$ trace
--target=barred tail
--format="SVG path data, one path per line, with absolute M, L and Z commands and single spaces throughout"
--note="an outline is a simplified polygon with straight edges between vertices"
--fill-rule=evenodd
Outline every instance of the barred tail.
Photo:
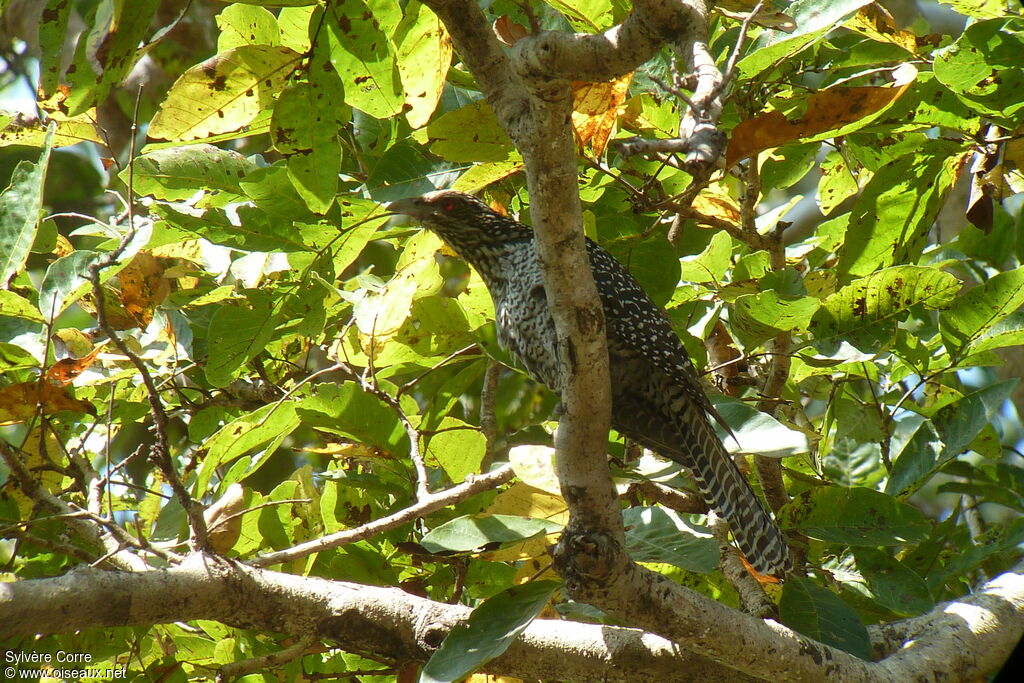
M 781 576 L 792 569 L 792 559 L 784 536 L 758 498 L 714 431 L 707 417 L 699 407 L 691 404 L 674 416 L 681 438 L 679 449 L 685 453 L 684 457 L 696 484 L 710 506 L 726 520 L 740 549 L 750 564 L 760 573 Z

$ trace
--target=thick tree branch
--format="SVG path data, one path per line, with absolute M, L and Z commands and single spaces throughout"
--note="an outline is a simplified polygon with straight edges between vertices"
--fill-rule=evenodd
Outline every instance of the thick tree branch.
M 515 44 L 514 52 L 518 63 L 525 72 L 537 78 L 601 81 L 612 80 L 632 71 L 653 57 L 661 47 L 683 35 L 690 35 L 696 26 L 705 24 L 707 11 L 702 2 L 692 0 L 669 2 L 654 0 L 638 0 L 633 3 L 633 11 L 621 24 L 597 34 L 546 32 L 536 36 L 524 38 Z
M 677 681 L 684 670 L 690 680 L 710 681 L 747 679 L 872 681 L 917 680 L 975 680 L 999 669 L 1024 631 L 1024 561 L 961 600 L 936 606 L 930 613 L 904 622 L 902 647 L 881 662 L 868 663 L 774 624 L 751 617 L 694 593 L 685 600 L 671 599 L 688 592 L 662 576 L 635 566 L 609 581 L 645 588 L 622 600 L 621 611 L 672 633 L 682 649 L 661 638 L 633 629 L 536 619 L 504 655 L 486 665 L 486 671 L 530 679 L 633 680 L 662 676 Z M 142 572 L 107 572 L 83 567 L 56 578 L 0 583 L 0 639 L 23 638 L 101 627 L 145 625 L 211 618 L 235 627 L 306 635 L 397 662 L 424 661 L 452 627 L 467 617 L 468 607 L 434 602 L 396 589 L 304 577 L 253 568 L 217 557 L 197 553 L 171 569 Z M 659 600 L 672 610 L 650 610 Z
M 725 84 L 725 80 L 709 51 L 707 29 L 707 8 L 703 0 L 693 0 L 695 12 L 701 20 L 693 22 L 693 29 L 676 42 L 675 49 L 686 65 L 688 72 L 694 75 L 694 91 L 680 123 L 679 137 L 690 142 L 690 148 L 683 163 L 684 167 L 696 176 L 695 180 L 702 183 L 714 169 L 725 148 L 727 139 L 718 127 L 722 112 L 721 94 Z
M 555 556 L 568 576 L 566 581 L 576 581 L 572 571 L 594 567 L 607 572 L 576 585 L 578 599 L 598 604 L 630 622 L 677 642 L 747 674 L 774 680 L 840 680 L 844 681 L 943 680 L 954 670 L 958 680 L 972 680 L 998 670 L 1024 631 L 1024 562 L 981 587 L 977 592 L 957 602 L 941 605 L 915 621 L 909 637 L 897 653 L 878 663 L 870 663 L 796 633 L 779 624 L 746 615 L 681 586 L 622 557 L 602 558 L 585 565 L 586 553 L 622 552 L 606 539 L 594 534 L 572 539 L 577 551 Z M 575 563 L 567 569 L 564 564 L 567 557 Z
M 29 638 L 39 634 L 65 633 L 88 628 L 140 625 L 211 619 L 237 627 L 310 636 L 396 662 L 425 661 L 453 626 L 468 618 L 469 607 L 434 602 L 396 589 L 304 577 L 248 567 L 219 558 L 197 554 L 170 570 L 133 573 L 103 572 L 82 567 L 58 578 L 0 584 L 0 639 Z M 541 619 L 533 622 L 504 655 L 490 662 L 484 670 L 527 679 L 567 679 L 585 681 L 612 681 L 675 676 L 678 671 L 689 671 L 701 681 L 748 681 L 703 657 L 683 651 L 662 638 L 633 629 L 586 624 Z

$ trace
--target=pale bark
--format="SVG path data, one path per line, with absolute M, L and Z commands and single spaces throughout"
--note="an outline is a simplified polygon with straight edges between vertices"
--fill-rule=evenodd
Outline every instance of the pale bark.
M 963 599 L 940 605 L 927 614 L 875 632 L 879 648 L 893 652 L 879 662 L 869 663 L 811 640 L 772 621 L 762 621 L 685 590 L 683 601 L 667 578 L 638 568 L 612 580 L 607 593 L 621 614 L 671 633 L 673 641 L 635 629 L 544 619 L 535 620 L 504 655 L 486 664 L 484 671 L 529 679 L 650 680 L 657 675 L 672 680 L 784 680 L 901 681 L 976 680 L 998 669 L 1024 632 L 1024 561 Z M 400 663 L 425 660 L 453 626 L 466 618 L 470 609 L 413 596 L 397 588 L 370 586 L 276 572 L 196 553 L 172 569 L 141 572 L 103 571 L 82 566 L 60 577 L 0 583 L 0 640 L 22 638 L 94 628 L 156 624 L 209 618 L 239 628 L 309 636 Z M 652 614 L 650 597 L 662 593 L 675 597 L 671 613 Z M 622 599 L 622 586 L 637 590 L 629 601 Z

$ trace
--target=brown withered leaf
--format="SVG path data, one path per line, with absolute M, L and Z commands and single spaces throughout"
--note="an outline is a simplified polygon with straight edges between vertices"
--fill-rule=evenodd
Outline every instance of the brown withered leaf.
M 66 387 L 44 380 L 19 383 L 0 388 L 0 426 L 29 421 L 35 416 L 37 411 L 41 406 L 43 414 L 49 415 L 63 411 L 67 411 L 95 415 L 96 411 L 91 403 L 75 399 Z
M 503 15 L 493 22 L 492 29 L 498 40 L 506 46 L 511 47 L 520 39 L 526 36 L 529 32 L 526 27 L 514 21 L 507 15 Z
M 206 509 L 204 513 L 204 518 L 208 528 L 208 539 L 211 547 L 219 553 L 223 554 L 229 551 L 239 539 L 242 526 L 242 516 L 233 516 L 245 510 L 244 499 L 244 487 L 237 482 L 230 485 L 224 495 Z
M 149 251 L 140 251 L 118 275 L 120 286 L 120 300 L 126 314 L 135 321 L 136 326 L 145 328 L 152 319 L 155 308 L 166 299 L 171 290 L 170 281 L 164 277 L 164 267 L 162 262 Z
M 46 372 L 45 376 L 46 380 L 58 385 L 65 385 L 69 384 L 94 362 L 99 353 L 105 347 L 106 342 L 99 344 L 87 355 L 81 358 L 65 358 L 58 361 Z
M 898 45 L 913 54 L 917 54 L 917 38 L 912 32 L 897 28 L 895 20 L 887 10 L 876 2 L 863 7 L 852 17 L 843 26 L 879 42 L 887 42 Z
M 589 145 L 595 156 L 600 157 L 605 149 L 613 130 L 622 105 L 625 100 L 632 77 L 632 72 L 612 81 L 599 83 L 577 81 L 573 83 L 573 103 L 572 122 L 578 143 L 582 147 Z
M 908 81 L 897 87 L 836 87 L 815 93 L 809 97 L 805 115 L 792 121 L 779 111 L 770 111 L 742 122 L 734 128 L 728 147 L 726 165 L 729 169 L 737 162 L 771 148 L 841 128 L 878 112 L 892 103 L 905 91 L 912 81 Z

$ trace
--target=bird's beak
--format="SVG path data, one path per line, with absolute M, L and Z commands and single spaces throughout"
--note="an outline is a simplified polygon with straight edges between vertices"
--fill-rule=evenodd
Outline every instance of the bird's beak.
M 418 221 L 423 219 L 429 210 L 429 208 L 420 197 L 408 197 L 391 202 L 387 206 L 389 213 L 395 214 L 397 219 L 399 217 L 404 217 L 408 219 L 412 222 Z

